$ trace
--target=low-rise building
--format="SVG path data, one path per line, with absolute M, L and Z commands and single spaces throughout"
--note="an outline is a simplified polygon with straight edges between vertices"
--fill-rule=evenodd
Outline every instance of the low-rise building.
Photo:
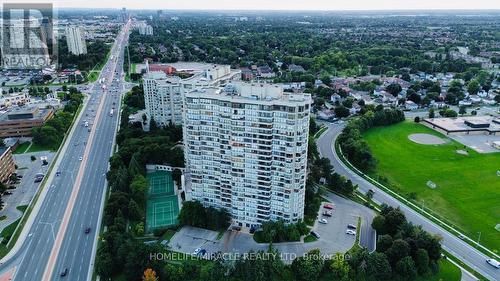
M 30 97 L 28 93 L 24 92 L 18 92 L 16 93 L 4 94 L 0 94 L 0 108 L 8 108 L 12 106 L 20 106 L 25 105 L 25 104 L 30 102 Z
M 15 164 L 12 155 L 12 151 L 10 147 L 0 147 L 0 182 L 4 182 L 8 180 L 11 174 L 15 172 Z
M 23 108 L 6 112 L 0 115 L 0 138 L 15 137 L 27 137 L 31 136 L 31 132 L 34 127 L 39 127 L 44 125 L 46 121 L 53 117 L 54 113 L 53 108 L 43 108 L 34 107 L 27 109 Z

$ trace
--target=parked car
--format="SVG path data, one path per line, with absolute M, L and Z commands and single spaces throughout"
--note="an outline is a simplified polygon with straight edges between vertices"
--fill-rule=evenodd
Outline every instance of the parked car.
M 193 253 L 193 255 L 198 255 L 202 249 L 200 248 L 196 248 Z
M 325 219 L 320 219 L 318 222 L 323 224 L 327 224 L 329 222 Z
M 324 208 L 327 209 L 334 209 L 334 206 L 332 204 L 328 203 L 324 205 Z
M 232 230 L 239 231 L 241 230 L 241 226 L 235 225 L 236 226 L 232 226 Z
M 493 259 L 489 258 L 491 259 L 487 259 L 486 262 L 492 266 L 498 269 L 499 267 L 500 269 L 500 262 L 496 261 L 498 260 Z
M 331 217 L 333 215 L 332 211 L 325 211 L 321 214 L 324 216 Z
M 348 223 L 347 228 L 352 230 L 356 230 L 357 227 L 353 224 L 349 224 Z
M 346 232 L 346 234 L 351 235 L 356 235 L 356 231 L 349 229 L 347 229 Z
M 310 234 L 318 239 L 321 237 L 320 234 L 314 231 L 311 231 Z

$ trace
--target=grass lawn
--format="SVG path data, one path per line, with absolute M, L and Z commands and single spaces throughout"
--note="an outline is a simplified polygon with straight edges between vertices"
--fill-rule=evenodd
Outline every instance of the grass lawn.
M 170 241 L 173 236 L 176 232 L 176 231 L 169 229 L 163 234 L 162 238 L 163 240 L 167 240 Z
M 461 280 L 461 276 L 462 274 L 459 268 L 450 262 L 446 260 L 441 259 L 439 262 L 439 270 L 438 274 L 422 277 L 418 277 L 414 280 L 417 281 L 459 281 Z
M 305 237 L 304 238 L 304 243 L 307 243 L 317 241 L 318 239 L 314 236 L 310 234 Z
M 13 154 L 20 154 L 24 153 L 31 143 L 32 142 L 27 141 L 27 142 L 22 143 L 18 145 L 18 146 L 13 152 Z
M 499 223 L 500 205 L 500 178 L 496 174 L 500 167 L 500 153 L 480 154 L 468 148 L 469 155 L 463 155 L 456 153 L 456 149 L 463 149 L 463 145 L 451 140 L 447 144 L 437 145 L 423 145 L 412 142 L 407 138 L 412 133 L 426 133 L 445 138 L 445 136 L 422 125 L 407 121 L 386 127 L 380 127 L 369 130 L 364 136 L 378 162 L 377 169 L 370 174 L 375 178 L 379 177 L 383 183 L 408 198 L 412 198 L 418 205 L 423 204 L 458 227 L 472 238 L 476 238 L 481 231 L 481 243 L 497 253 L 500 249 L 500 234 L 494 227 Z M 430 180 L 438 186 L 434 189 L 429 188 L 426 184 Z
M 14 233 L 15 229 L 20 221 L 22 219 L 20 218 L 9 225 L 2 230 L 0 234 L 1 237 L 4 237 L 6 243 L 10 237 Z M 21 205 L 23 206 L 18 206 L 15 208 L 24 213 L 27 207 L 27 205 Z
M 26 153 L 36 152 L 43 151 L 55 151 L 58 149 L 55 149 L 48 147 L 43 146 L 33 143 Z M 57 147 L 59 146 L 58 144 Z

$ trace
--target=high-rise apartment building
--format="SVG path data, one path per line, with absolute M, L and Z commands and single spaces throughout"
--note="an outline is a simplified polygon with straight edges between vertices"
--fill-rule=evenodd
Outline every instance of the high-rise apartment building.
M 66 38 L 67 40 L 68 50 L 71 54 L 78 55 L 86 54 L 87 52 L 86 44 L 83 30 L 81 28 L 72 26 L 73 27 L 67 27 L 65 30 Z
M 282 220 L 289 223 L 303 219 L 304 213 L 308 139 L 311 98 L 310 94 L 297 94 L 284 92 L 282 86 L 275 84 L 256 84 L 236 82 L 221 88 L 211 87 L 192 90 L 184 94 L 183 126 L 185 161 L 189 181 L 187 197 L 201 202 L 206 206 L 225 208 L 231 213 L 234 224 L 249 228 L 258 226 L 263 222 L 270 220 Z
M 143 82 L 146 111 L 148 118 L 152 118 L 158 125 L 165 126 L 171 123 L 176 124 L 182 124 L 182 106 L 183 108 L 182 96 L 184 93 L 200 87 L 216 85 L 240 76 L 239 71 L 231 70 L 229 65 L 193 64 L 178 65 L 174 64 L 168 69 L 177 69 L 178 73 L 182 73 L 184 78 L 175 75 L 168 75 L 162 71 L 150 71 L 147 64 L 147 72 L 144 76 L 144 84 Z

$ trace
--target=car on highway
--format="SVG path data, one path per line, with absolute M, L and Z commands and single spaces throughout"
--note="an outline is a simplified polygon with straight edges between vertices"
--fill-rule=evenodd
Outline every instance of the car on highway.
M 329 222 L 325 219 L 320 219 L 318 222 L 322 224 L 326 224 Z
M 498 269 L 499 267 L 500 269 L 500 262 L 494 259 L 490 259 L 492 258 L 486 260 L 486 262 L 492 266 Z
M 334 206 L 332 204 L 328 203 L 324 205 L 324 208 L 327 209 L 334 209 Z
M 356 235 L 356 231 L 349 229 L 347 229 L 346 232 L 346 234 L 351 235 Z
M 79 157 L 79 161 L 82 161 L 83 159 L 83 157 Z
M 91 230 L 91 228 L 89 227 L 87 227 L 84 232 L 86 233 L 84 234 L 89 234 Z
M 347 227 L 348 229 L 355 230 L 357 227 L 353 224 L 348 224 Z
M 63 277 L 65 277 L 68 273 L 68 268 L 65 268 L 64 270 L 60 272 L 60 276 Z
M 56 171 L 56 176 L 60 176 L 61 172 L 60 171 Z

